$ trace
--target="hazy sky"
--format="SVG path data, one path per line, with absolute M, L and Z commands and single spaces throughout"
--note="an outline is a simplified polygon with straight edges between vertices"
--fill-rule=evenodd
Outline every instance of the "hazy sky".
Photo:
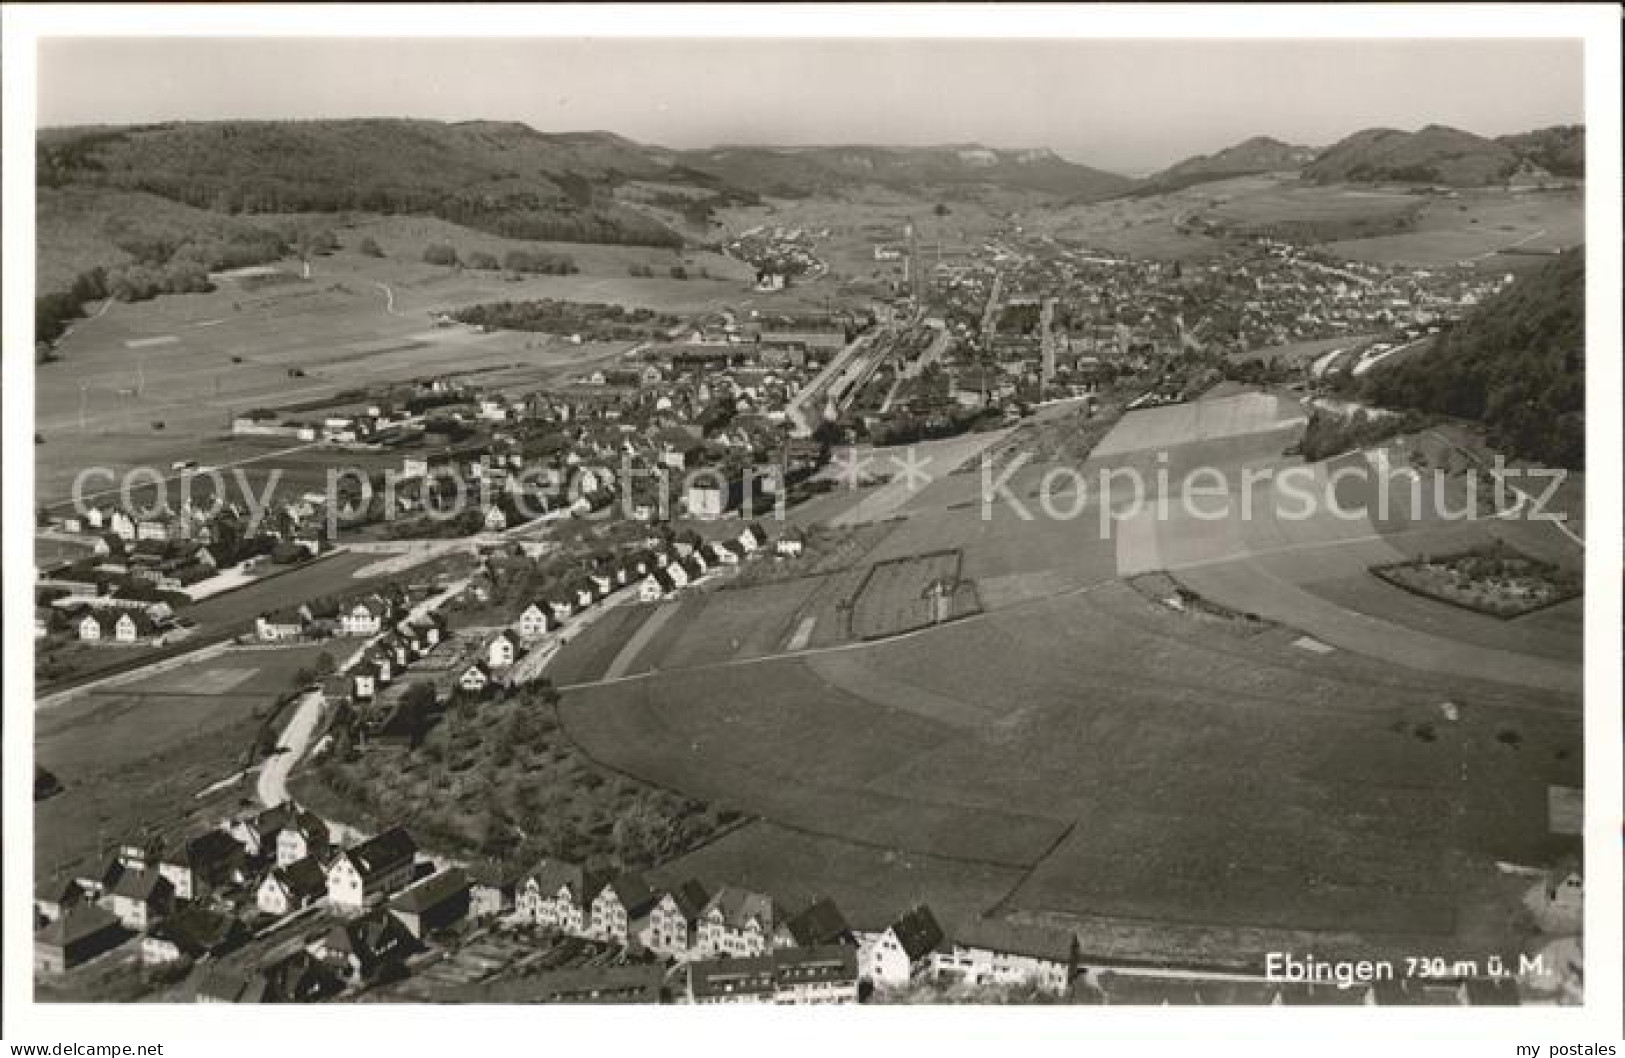
M 78 39 L 41 41 L 38 118 L 42 126 L 186 119 L 386 116 L 518 120 L 545 131 L 607 129 L 640 141 L 680 147 L 733 143 L 980 143 L 1001 147 L 1048 146 L 1074 161 L 1126 172 L 1144 172 L 1260 134 L 1320 147 L 1362 127 L 1448 124 L 1487 136 L 1582 120 L 1582 44 L 1557 40 L 1199 41 L 435 39 Z

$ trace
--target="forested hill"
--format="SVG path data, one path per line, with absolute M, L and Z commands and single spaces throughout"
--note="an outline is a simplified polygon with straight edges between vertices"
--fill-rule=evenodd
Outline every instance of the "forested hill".
M 1370 372 L 1363 385 L 1365 398 L 1382 405 L 1415 408 L 1484 422 L 1491 443 L 1511 458 L 1528 459 L 1549 465 L 1580 469 L 1585 464 L 1585 399 L 1584 246 L 1565 252 L 1540 271 L 1521 279 L 1477 308 L 1439 338 L 1425 353 Z
M 1431 124 L 1415 132 L 1381 128 L 1358 131 L 1321 152 L 1303 171 L 1306 178 L 1319 183 L 1409 182 L 1465 186 L 1485 186 L 1501 183 L 1513 177 L 1526 162 L 1512 147 L 1461 130 Z
M 1241 175 L 1299 170 L 1317 157 L 1315 149 L 1286 143 L 1268 136 L 1256 136 L 1210 155 L 1194 156 L 1149 177 L 1133 193 L 1137 195 L 1158 194 Z
M 41 187 L 86 187 L 145 192 L 218 213 L 328 212 L 351 210 L 429 214 L 508 237 L 567 241 L 679 245 L 682 237 L 660 223 L 613 200 L 613 187 L 629 179 L 670 177 L 668 154 L 606 133 L 544 134 L 517 123 L 475 122 L 452 124 L 421 120 L 361 119 L 287 122 L 190 122 L 119 128 L 42 130 L 37 143 L 37 180 Z
M 1535 165 L 1557 176 L 1583 179 L 1585 174 L 1584 154 L 1585 130 L 1582 124 L 1550 127 L 1517 134 L 1498 137 L 1497 142 L 1504 144 Z

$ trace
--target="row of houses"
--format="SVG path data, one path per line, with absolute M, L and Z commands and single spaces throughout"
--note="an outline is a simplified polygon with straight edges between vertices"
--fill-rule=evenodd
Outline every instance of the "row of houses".
M 349 848 L 336 844 L 324 820 L 289 803 L 166 846 L 132 843 L 122 846 L 101 871 L 40 892 L 35 905 L 48 924 L 36 935 L 35 964 L 39 972 L 59 973 L 137 935 L 143 963 L 202 962 L 194 983 L 199 1002 L 315 1002 L 407 971 L 407 959 L 451 938 L 443 932 L 471 919 L 512 926 L 531 926 L 623 950 L 627 958 L 524 983 L 530 1001 L 828 1004 L 857 1002 L 868 989 L 899 990 L 917 986 L 1025 986 L 1056 997 L 1073 994 L 1081 960 L 1071 932 L 980 918 L 945 927 L 928 906 L 918 905 L 879 925 L 853 925 L 832 899 L 823 896 L 792 912 L 769 894 L 735 886 L 712 889 L 696 879 L 654 886 L 639 872 L 596 868 L 550 859 L 517 876 L 428 859 L 407 831 L 396 826 Z M 1152 969 L 1101 967 L 1090 974 L 1084 999 L 1103 1003 L 1410 1004 L 1518 1002 L 1517 987 L 1511 980 L 1399 981 L 1347 989 L 1312 983 L 1271 982 L 1243 975 L 1161 974 Z M 266 966 L 244 966 L 229 957 L 264 923 L 320 905 L 339 917 L 329 928 Z M 1547 888 L 1570 886 L 1572 873 L 1554 872 Z M 249 906 L 233 905 L 230 894 L 247 890 Z
M 134 645 L 150 641 L 174 627 L 172 621 L 161 621 L 154 618 L 146 607 L 97 607 L 85 605 L 70 610 L 63 614 L 62 622 L 79 641 L 90 643 L 109 642 Z M 36 620 L 36 633 L 40 632 L 40 622 Z
M 570 618 L 580 615 L 616 591 L 633 587 L 641 601 L 656 601 L 689 586 L 717 568 L 735 566 L 752 557 L 770 552 L 784 557 L 801 554 L 805 538 L 793 526 L 772 542 L 760 523 L 752 522 L 734 536 L 706 542 L 690 530 L 675 535 L 672 539 L 617 555 L 608 555 L 578 575 L 559 583 L 525 604 L 511 625 L 521 644 L 529 643 L 562 626 Z M 491 587 L 484 579 L 476 578 L 474 592 L 489 594 Z M 511 650 L 493 643 L 491 650 Z M 487 660 L 497 665 L 495 656 Z
M 64 533 L 115 541 L 140 551 L 142 545 L 190 545 L 183 554 L 197 561 L 224 565 L 226 556 L 220 549 L 259 533 L 305 548 L 310 554 L 319 554 L 326 544 L 322 533 L 320 495 L 275 504 L 255 520 L 238 503 L 226 502 L 199 508 L 185 503 L 177 510 L 161 503 L 152 509 L 138 510 L 110 504 L 89 506 L 47 519 L 47 527 Z M 177 553 L 171 548 L 170 559 Z
M 405 589 L 397 585 L 390 585 L 357 597 L 339 600 L 318 600 L 258 615 L 255 624 L 255 637 L 262 642 L 281 642 L 315 636 L 334 635 L 349 637 L 375 637 L 404 613 L 410 603 Z
M 787 971 L 793 978 L 808 967 L 789 972 L 776 955 L 786 950 L 824 953 L 821 964 L 828 962 L 829 949 L 845 949 L 839 964 L 849 966 L 848 974 L 809 974 L 801 985 L 828 991 L 829 1001 L 840 1001 L 849 985 L 854 1000 L 859 981 L 883 987 L 903 987 L 922 980 L 1000 985 L 1026 983 L 1056 995 L 1067 991 L 1077 964 L 1076 938 L 1066 932 L 981 920 L 947 933 L 927 906 L 918 906 L 879 928 L 854 929 L 831 898 L 823 897 L 790 915 L 767 894 L 727 885 L 712 892 L 695 879 L 664 888 L 652 888 L 639 873 L 597 871 L 558 861 L 544 861 L 516 884 L 511 919 L 652 954 L 689 966 L 689 995 L 699 1002 L 772 1002 Z M 476 908 L 489 915 L 501 911 L 503 894 L 488 888 L 474 900 Z
M 35 937 L 35 966 L 43 973 L 60 973 L 138 934 L 141 959 L 150 964 L 219 955 L 230 951 L 250 934 L 250 923 L 261 924 L 321 903 L 340 916 L 357 919 L 384 912 L 414 939 L 466 915 L 470 885 L 462 870 L 425 872 L 416 843 L 404 828 L 392 828 L 347 849 L 334 842 L 325 821 L 289 802 L 171 844 L 126 842 L 96 870 L 44 884 L 35 894 L 36 917 L 45 924 Z

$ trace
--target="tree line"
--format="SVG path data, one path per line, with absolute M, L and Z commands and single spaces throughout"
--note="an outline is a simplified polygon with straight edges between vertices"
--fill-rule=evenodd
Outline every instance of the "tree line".
M 1489 443 L 1512 458 L 1577 469 L 1585 466 L 1585 400 L 1584 251 L 1582 247 L 1564 252 L 1537 273 L 1515 282 L 1438 336 L 1428 351 L 1368 373 L 1357 388 L 1364 399 L 1384 406 L 1409 408 L 1483 422 Z

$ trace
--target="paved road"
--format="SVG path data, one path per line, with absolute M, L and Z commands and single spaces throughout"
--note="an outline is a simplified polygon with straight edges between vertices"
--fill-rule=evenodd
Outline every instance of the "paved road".
M 319 689 L 301 696 L 279 740 L 277 753 L 264 761 L 256 781 L 256 794 L 261 804 L 268 808 L 281 804 L 288 800 L 287 780 L 292 768 L 307 752 L 311 736 L 320 718 L 326 697 Z

